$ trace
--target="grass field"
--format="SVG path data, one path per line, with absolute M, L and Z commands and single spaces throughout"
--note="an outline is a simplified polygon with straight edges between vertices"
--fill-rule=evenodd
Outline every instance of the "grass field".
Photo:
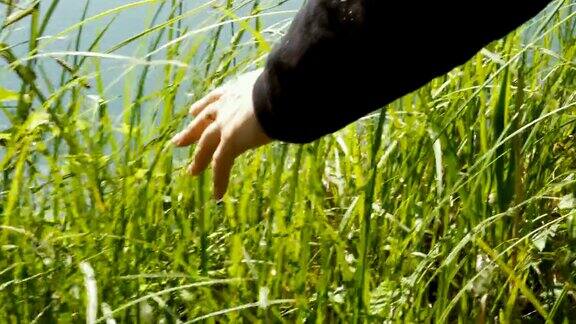
M 238 159 L 228 195 L 219 204 L 211 199 L 211 173 L 192 179 L 183 170 L 193 150 L 175 150 L 167 140 L 188 121 L 187 106 L 209 89 L 243 71 L 259 67 L 287 24 L 286 19 L 270 26 L 270 16 L 291 17 L 272 1 L 210 1 L 191 8 L 181 0 L 137 0 L 94 16 L 84 16 L 59 34 L 43 37 L 59 1 L 0 1 L 4 19 L 0 32 L 0 60 L 5 73 L 19 79 L 20 88 L 8 89 L 0 83 L 0 103 L 5 122 L 0 139 L 0 323 L 132 322 L 149 323 L 294 322 L 341 323 L 366 322 L 576 322 L 576 2 L 555 0 L 546 11 L 506 38 L 490 45 L 466 64 L 408 96 L 328 137 L 307 145 L 272 144 Z M 148 7 L 147 30 L 112 46 L 103 47 L 100 41 L 115 30 L 114 16 L 138 7 Z M 113 60 L 123 67 L 112 86 L 102 64 Z M 30 39 L 22 44 L 7 43 L 7 35 L 25 30 Z M 47 50 L 57 37 L 67 37 L 67 47 L 57 53 Z M 59 78 L 49 77 L 44 68 L 57 63 Z M 120 49 L 138 44 L 133 55 L 118 55 Z M 97 26 L 94 38 L 82 34 L 87 26 Z M 122 96 L 111 98 L 107 87 L 118 89 Z M 184 23 L 193 18 L 201 21 L 192 28 Z

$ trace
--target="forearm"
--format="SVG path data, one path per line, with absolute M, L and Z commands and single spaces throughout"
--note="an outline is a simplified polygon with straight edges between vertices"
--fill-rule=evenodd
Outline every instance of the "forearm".
M 376 109 L 420 87 L 435 77 L 444 74 L 466 61 L 488 43 L 504 36 L 543 9 L 549 0 L 409 2 L 374 0 L 309 0 L 296 16 L 288 32 L 270 54 L 265 69 L 253 88 L 253 99 L 258 120 L 269 137 L 284 141 L 300 143 L 308 142 L 335 131 Z

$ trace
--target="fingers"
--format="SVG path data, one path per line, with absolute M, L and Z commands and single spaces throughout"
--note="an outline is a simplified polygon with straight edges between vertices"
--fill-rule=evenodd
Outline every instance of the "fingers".
M 206 169 L 211 160 L 214 153 L 220 142 L 220 126 L 216 123 L 212 123 L 204 132 L 201 137 L 194 156 L 194 160 L 187 170 L 193 175 L 197 175 Z
M 217 88 L 201 99 L 196 102 L 191 106 L 189 110 L 189 114 L 196 116 L 209 105 L 215 102 L 221 98 L 223 94 L 223 89 L 221 88 Z
M 192 161 L 187 170 L 193 175 L 197 175 L 205 170 L 212 160 L 213 166 L 214 196 L 218 199 L 222 198 L 227 189 L 233 165 L 235 158 L 245 151 L 265 144 L 271 141 L 261 129 L 255 116 L 251 96 L 254 82 L 260 73 L 255 72 L 247 74 L 234 83 L 228 84 L 209 93 L 190 107 L 189 113 L 195 117 L 185 130 L 174 136 L 172 141 L 179 146 L 185 146 L 198 141 L 195 154 Z
M 199 140 L 202 135 L 209 125 L 213 123 L 216 118 L 217 110 L 217 104 L 212 104 L 207 108 L 202 111 L 187 127 L 187 128 L 175 135 L 171 140 L 175 145 L 180 146 L 186 146 L 191 144 Z
M 231 170 L 233 166 L 235 155 L 232 149 L 232 146 L 229 141 L 222 139 L 218 148 L 214 154 L 213 163 L 213 174 L 214 198 L 218 200 L 223 197 L 227 189 L 229 181 Z

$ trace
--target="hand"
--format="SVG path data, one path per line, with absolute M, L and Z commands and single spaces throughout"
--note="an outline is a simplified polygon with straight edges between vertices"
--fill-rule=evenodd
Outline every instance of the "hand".
M 237 79 L 213 91 L 191 106 L 189 113 L 195 117 L 186 129 L 175 135 L 171 141 L 177 146 L 187 146 L 198 141 L 193 160 L 186 171 L 194 176 L 204 172 L 211 160 L 213 169 L 214 195 L 215 199 L 221 199 L 227 190 L 231 170 L 233 165 L 234 159 L 249 149 L 253 149 L 273 141 L 264 132 L 256 118 L 252 101 L 252 90 L 255 82 L 262 70 L 257 70 L 242 75 Z

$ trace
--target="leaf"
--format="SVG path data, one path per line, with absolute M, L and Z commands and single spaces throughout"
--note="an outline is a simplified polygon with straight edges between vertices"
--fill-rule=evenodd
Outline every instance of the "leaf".
M 576 205 L 576 200 L 572 194 L 569 194 L 562 197 L 558 205 L 558 208 L 562 210 L 563 209 L 573 209 Z
M 495 163 L 494 162 L 497 193 L 497 200 L 500 211 L 506 210 L 510 202 L 514 192 L 513 183 L 507 180 L 505 169 L 507 165 L 505 158 L 507 147 L 503 145 L 501 145 L 496 148 Z M 509 122 L 509 115 L 508 98 L 509 94 L 508 90 L 509 84 L 509 69 L 506 68 L 501 82 L 498 96 L 493 109 L 493 118 L 494 124 L 493 128 L 494 132 L 494 139 L 499 140 Z
M 437 188 L 437 192 L 439 197 L 442 196 L 443 190 L 443 165 L 442 160 L 443 162 L 442 153 L 442 147 L 441 143 L 440 138 L 438 138 L 434 141 L 433 145 L 433 149 L 435 160 L 436 176 Z
M 484 48 L 479 52 L 483 55 L 492 61 L 502 66 L 506 64 L 506 62 L 505 62 L 500 54 L 493 52 L 492 52 L 485 48 Z
M 554 224 L 544 229 L 535 236 L 532 240 L 533 243 L 537 249 L 541 252 L 545 249 L 547 240 L 550 237 L 554 237 L 559 226 L 558 224 Z
M 546 234 L 548 233 L 544 232 L 541 232 L 543 233 L 539 233 L 536 237 L 533 238 L 532 242 L 537 249 L 541 252 L 543 251 L 546 245 L 547 236 Z
M 9 16 L 5 21 L 3 25 L 3 29 L 17 22 L 30 15 L 35 10 L 37 10 L 38 1 L 33 2 L 29 7 L 19 10 L 16 11 Z
M 28 131 L 31 131 L 42 125 L 48 124 L 50 119 L 50 115 L 48 113 L 44 112 L 34 112 L 29 116 L 27 121 L 28 125 Z
M 19 93 L 11 90 L 0 87 L 0 102 L 16 101 L 19 97 Z
M 10 68 L 16 72 L 21 79 L 27 83 L 33 83 L 36 78 L 34 71 L 28 67 L 18 62 L 18 60 L 16 56 L 11 49 L 11 47 L 4 43 L 0 43 L 0 57 L 4 59 L 10 66 Z
M 134 176 L 136 179 L 141 180 L 145 178 L 148 172 L 148 169 L 138 168 L 134 175 Z

